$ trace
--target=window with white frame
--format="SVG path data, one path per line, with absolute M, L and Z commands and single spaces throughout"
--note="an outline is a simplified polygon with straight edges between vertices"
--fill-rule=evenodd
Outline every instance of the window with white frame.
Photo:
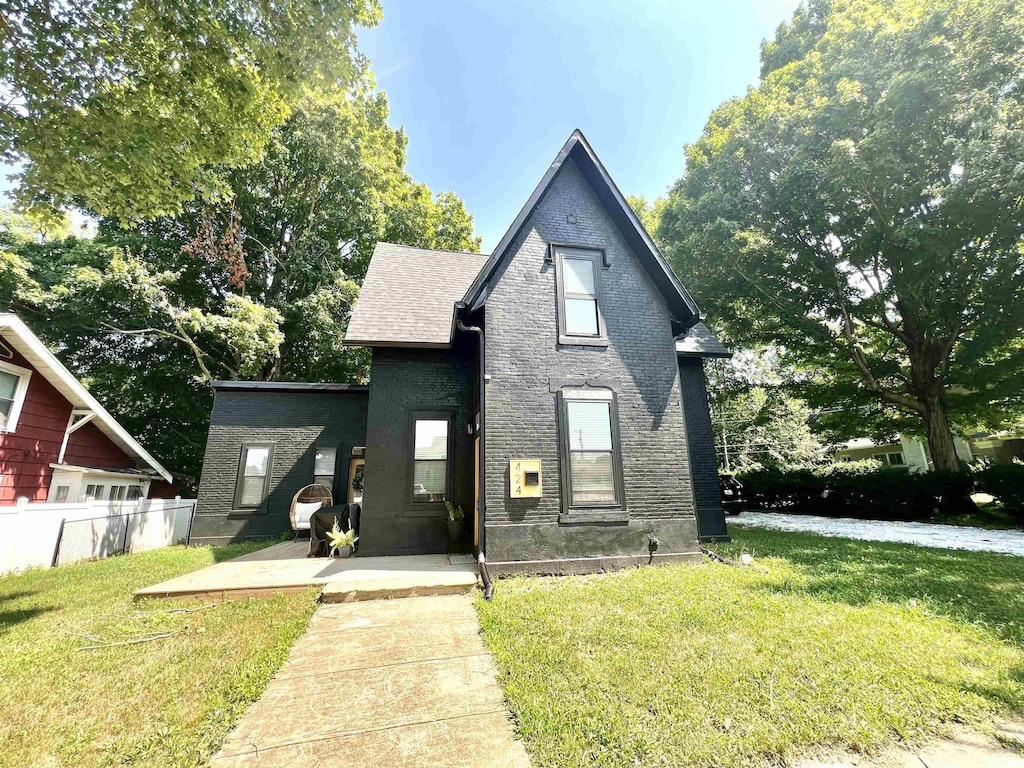
M 88 484 L 85 493 L 85 500 L 88 501 L 103 500 L 105 486 L 102 484 Z
M 413 504 L 442 503 L 448 498 L 448 479 L 449 437 L 451 429 L 451 416 L 447 414 L 433 414 L 421 413 L 414 415 L 414 435 L 412 484 L 411 499 Z
M 58 503 L 63 503 L 67 502 L 70 488 L 66 485 L 61 485 L 56 487 L 55 500 Z
M 600 308 L 600 280 L 603 251 L 578 248 L 555 247 L 559 312 L 559 336 L 564 343 L 576 343 L 601 340 L 606 336 Z
M 242 449 L 236 486 L 234 505 L 235 509 L 249 509 L 254 510 L 262 506 L 267 495 L 270 470 L 272 463 L 272 445 L 245 445 Z
M 16 430 L 18 422 L 27 392 L 31 370 L 5 362 L 0 361 L 0 431 L 12 432 Z

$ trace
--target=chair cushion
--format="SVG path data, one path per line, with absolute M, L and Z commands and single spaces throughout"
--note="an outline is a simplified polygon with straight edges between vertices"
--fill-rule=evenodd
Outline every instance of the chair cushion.
M 299 502 L 295 502 L 295 521 L 294 530 L 308 530 L 310 527 L 310 519 L 313 513 L 322 507 L 322 502 L 311 502 L 307 503 Z

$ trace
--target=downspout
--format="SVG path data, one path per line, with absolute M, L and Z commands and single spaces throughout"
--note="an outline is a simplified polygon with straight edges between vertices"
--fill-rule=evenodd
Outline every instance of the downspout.
M 479 362 L 478 360 L 479 424 L 480 454 L 478 471 L 479 497 L 479 520 L 482 527 L 485 519 L 486 497 L 486 444 L 485 385 L 486 359 L 484 331 L 482 327 L 465 325 L 462 316 L 466 309 L 466 305 L 460 301 L 456 306 L 457 315 L 456 326 L 460 331 L 476 334 L 478 338 Z M 493 596 L 494 586 L 487 571 L 484 547 L 485 539 L 481 530 L 481 543 L 478 561 L 481 580 L 483 584 L 485 600 L 490 601 Z

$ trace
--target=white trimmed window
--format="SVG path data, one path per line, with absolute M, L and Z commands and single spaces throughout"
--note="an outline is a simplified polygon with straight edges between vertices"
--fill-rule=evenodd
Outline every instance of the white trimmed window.
M 26 396 L 31 375 L 31 370 L 0 360 L 0 431 L 12 432 L 16 430 Z

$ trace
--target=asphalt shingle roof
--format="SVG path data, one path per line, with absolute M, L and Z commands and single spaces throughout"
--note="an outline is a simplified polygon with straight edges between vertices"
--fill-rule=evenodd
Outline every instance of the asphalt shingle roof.
M 683 335 L 676 340 L 676 346 L 677 354 L 689 356 L 716 357 L 731 357 L 732 355 L 710 331 L 703 322 L 698 322 Z
M 455 303 L 460 301 L 487 260 L 487 255 L 424 249 L 382 242 L 376 246 L 347 330 L 345 343 L 355 345 L 414 345 L 442 347 L 451 344 Z

